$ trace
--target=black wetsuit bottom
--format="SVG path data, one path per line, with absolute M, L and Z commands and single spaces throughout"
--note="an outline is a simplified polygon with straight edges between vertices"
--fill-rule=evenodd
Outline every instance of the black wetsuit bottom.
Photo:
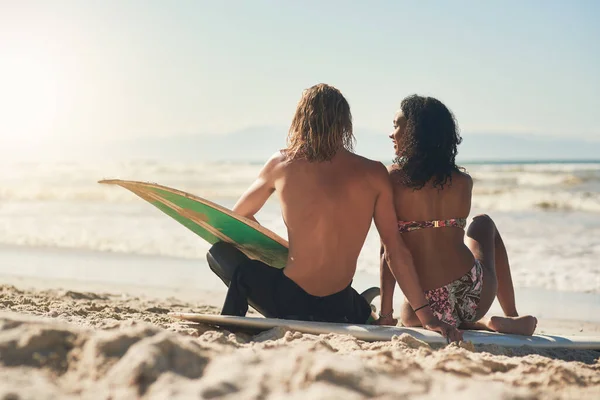
M 249 259 L 236 266 L 233 273 L 221 315 L 245 316 L 248 310 L 249 302 L 265 315 L 277 318 L 297 320 L 365 324 L 371 316 L 370 304 L 355 290 L 350 285 L 341 291 L 330 295 L 321 297 L 310 295 L 284 274 L 282 269 L 273 268 L 259 261 Z

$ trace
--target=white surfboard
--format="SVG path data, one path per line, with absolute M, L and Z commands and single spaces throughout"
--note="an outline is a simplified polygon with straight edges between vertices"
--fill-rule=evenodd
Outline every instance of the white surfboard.
M 266 318 L 223 316 L 222 315 L 191 313 L 170 313 L 169 315 L 187 321 L 207 324 L 212 326 L 246 328 L 261 330 L 266 330 L 277 327 L 281 327 L 308 334 L 327 334 L 331 333 L 349 335 L 365 341 L 390 341 L 393 337 L 405 333 L 430 344 L 446 344 L 446 339 L 436 333 L 420 328 L 395 327 L 368 325 L 315 322 Z M 491 345 L 491 344 L 506 347 L 516 347 L 527 346 L 539 348 L 556 348 L 600 350 L 600 337 L 568 336 L 540 335 L 527 336 L 503 334 L 484 331 L 465 331 L 463 337 L 465 341 L 469 341 L 474 344 Z

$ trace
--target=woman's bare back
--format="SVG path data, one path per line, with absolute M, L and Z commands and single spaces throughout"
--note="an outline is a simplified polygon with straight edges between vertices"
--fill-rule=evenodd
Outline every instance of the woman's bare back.
M 404 240 L 412 254 L 419 279 L 424 290 L 429 290 L 441 287 L 457 279 L 462 276 L 473 267 L 474 259 L 472 253 L 464 243 L 464 230 L 457 227 L 441 227 L 420 229 L 402 234 Z M 404 186 L 401 182 L 400 177 L 401 172 L 393 167 L 390 171 L 390 177 L 393 183 L 396 212 L 400 221 L 420 221 L 443 220 L 462 218 L 467 218 L 470 212 L 472 185 L 472 179 L 468 174 L 457 171 L 453 172 L 451 181 L 441 189 L 428 183 L 422 188 L 418 190 Z

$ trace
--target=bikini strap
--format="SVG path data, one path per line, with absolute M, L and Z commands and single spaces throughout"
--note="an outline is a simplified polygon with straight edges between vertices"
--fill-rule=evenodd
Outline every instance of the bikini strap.
M 401 233 L 414 231 L 420 229 L 428 228 L 451 227 L 457 227 L 463 229 L 466 227 L 466 218 L 457 218 L 453 219 L 443 220 L 419 221 L 398 221 L 398 227 Z

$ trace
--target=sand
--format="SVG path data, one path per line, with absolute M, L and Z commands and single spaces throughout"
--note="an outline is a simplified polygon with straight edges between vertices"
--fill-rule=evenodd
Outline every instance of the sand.
M 217 313 L 219 309 L 203 301 L 195 302 L 135 295 L 50 289 L 21 289 L 4 284 L 0 289 L 0 399 L 120 399 L 143 398 L 153 399 L 202 398 L 287 399 L 438 398 L 517 398 L 521 399 L 548 398 L 600 399 L 600 353 L 595 351 L 506 349 L 495 346 L 474 346 L 470 343 L 454 344 L 436 349 L 407 335 L 394 338 L 391 342 L 368 343 L 343 335 L 312 335 L 278 329 L 255 334 L 222 330 L 176 320 L 166 314 L 171 311 Z M 542 320 L 539 330 L 557 333 L 600 335 L 598 324 Z

